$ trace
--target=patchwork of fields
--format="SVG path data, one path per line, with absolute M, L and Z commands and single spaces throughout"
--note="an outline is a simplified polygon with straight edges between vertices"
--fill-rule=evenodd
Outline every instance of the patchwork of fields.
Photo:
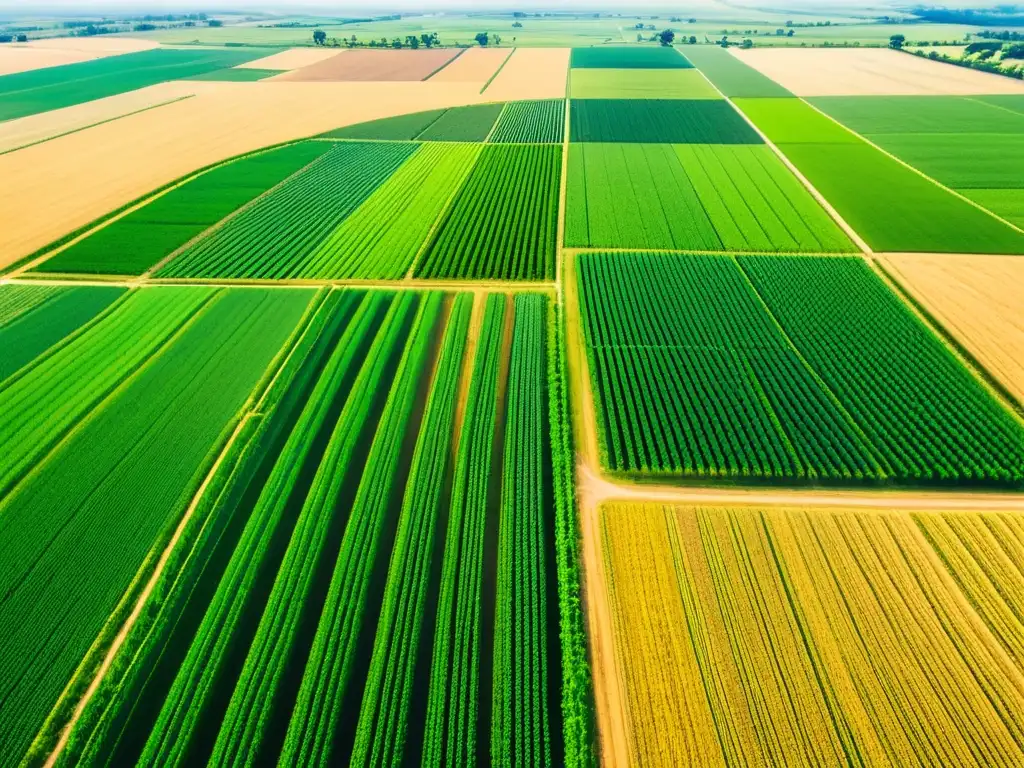
M 775 71 L 718 46 L 599 45 L 587 48 L 157 49 L 0 78 L 0 121 L 34 146 L 7 150 L 14 201 L 33 159 L 74 148 L 68 189 L 51 194 L 57 215 L 47 244 L 17 220 L 31 205 L 4 211 L 10 251 L 0 257 L 0 765 L 85 765 L 566 765 L 983 765 L 1024 763 L 1024 496 L 1024 316 L 1021 312 L 1024 103 L 1014 92 L 887 96 L 874 51 L 836 51 L 858 74 L 811 98 L 807 72 Z M 115 150 L 99 149 L 89 178 L 112 189 L 106 212 L 74 198 L 91 138 L 123 136 L 125 163 L 146 161 L 131 133 L 184 110 L 139 98 L 147 120 L 81 104 L 37 137 L 39 112 L 168 79 L 192 79 L 160 94 L 206 102 L 176 137 L 153 134 L 147 152 L 173 154 L 200 134 L 198 121 L 223 120 L 193 163 L 139 186 L 102 166 Z M 247 90 L 317 127 L 237 143 L 246 121 L 273 122 L 273 109 L 243 108 Z M 893 76 L 906 87 L 939 88 L 943 64 L 916 61 Z M 825 62 L 832 51 L 793 51 Z

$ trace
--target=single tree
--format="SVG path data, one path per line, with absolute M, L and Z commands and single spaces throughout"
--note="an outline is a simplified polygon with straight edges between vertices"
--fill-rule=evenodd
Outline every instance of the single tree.
M 905 36 L 901 34 L 895 34 L 890 36 L 889 43 L 889 47 L 893 49 L 900 50 L 903 46 L 906 40 Z
M 671 29 L 666 29 L 660 33 L 659 38 L 661 45 L 665 46 L 669 46 L 673 43 L 675 35 Z
M 406 43 L 410 48 L 414 49 L 418 49 L 420 45 L 420 39 L 414 35 L 406 36 Z
M 691 35 L 688 40 L 690 44 L 696 44 L 697 40 L 696 36 Z
M 476 42 L 481 46 L 487 46 L 489 41 L 489 36 L 487 32 L 476 33 L 475 38 Z
M 420 36 L 420 40 L 423 46 L 428 48 L 432 47 L 434 40 L 434 36 L 423 32 Z
M 315 45 L 324 45 L 326 38 L 326 32 L 320 29 L 315 29 L 313 32 L 313 40 Z

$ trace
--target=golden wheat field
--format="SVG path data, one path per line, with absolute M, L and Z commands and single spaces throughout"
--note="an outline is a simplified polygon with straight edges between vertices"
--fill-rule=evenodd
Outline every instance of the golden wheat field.
M 1003 643 L 992 628 L 1007 624 L 1015 609 L 966 553 L 974 539 L 953 537 L 946 528 L 989 531 L 987 514 L 959 515 L 951 525 L 946 518 L 901 513 L 791 509 L 748 510 L 609 504 L 602 509 L 604 546 L 617 645 L 615 654 L 629 711 L 631 763 L 638 765 L 1021 765 L 1024 757 L 1024 676 L 1016 660 L 1020 634 L 1009 630 Z M 981 560 L 991 569 L 1004 567 L 1009 558 L 988 536 Z M 953 578 L 927 536 L 939 537 L 960 566 Z M 1015 518 L 1003 517 L 994 524 L 1020 527 Z M 987 605 L 984 622 L 974 605 Z

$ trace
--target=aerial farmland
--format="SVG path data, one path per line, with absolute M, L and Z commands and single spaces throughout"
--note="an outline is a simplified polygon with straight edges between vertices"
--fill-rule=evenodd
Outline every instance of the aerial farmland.
M 0 28 L 0 768 L 47 766 L 797 766 L 1024 766 L 1024 89 L 1019 11 L 801 6 L 800 12 L 700 0 L 692 10 L 416 11 L 349 18 L 233 9 L 159 14 L 3 9 Z

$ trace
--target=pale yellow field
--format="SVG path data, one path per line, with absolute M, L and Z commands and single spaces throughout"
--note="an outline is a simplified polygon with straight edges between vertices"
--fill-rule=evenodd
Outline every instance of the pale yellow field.
M 942 558 L 955 580 L 1020 671 L 1024 671 L 1024 516 L 1012 513 L 979 515 L 950 512 L 946 513 L 920 513 L 914 515 L 916 522 Z
M 487 81 L 508 57 L 510 53 L 508 49 L 486 48 L 472 48 L 465 51 L 453 61 L 430 78 L 430 82 L 455 82 L 476 83 L 481 86 Z
M 244 69 L 248 68 L 272 70 L 289 71 L 314 64 L 337 55 L 339 50 L 330 48 L 299 47 L 290 49 L 238 65 L 236 68 Z
M 1024 764 L 1024 675 L 973 608 L 909 513 L 818 509 L 722 509 L 609 504 L 602 507 L 603 535 L 616 641 L 616 658 L 628 708 L 631 764 L 650 766 L 702 765 L 845 765 L 848 754 L 859 754 L 867 765 L 919 764 L 968 766 Z M 996 586 L 976 579 L 978 599 L 991 600 Z
M 910 291 L 971 354 L 1022 403 L 1024 403 L 1024 260 L 1018 257 L 929 254 L 899 254 L 885 256 L 884 263 Z
M 115 95 L 0 123 L 0 152 L 5 152 L 18 147 L 80 129 L 187 96 L 206 91 L 215 90 L 220 84 L 203 81 L 170 81 Z
M 103 57 L 158 47 L 156 42 L 125 38 L 100 37 L 56 38 L 35 40 L 24 43 L 3 44 L 0 48 L 0 75 L 3 75 L 81 62 Z
M 995 74 L 977 71 L 886 49 L 819 49 L 757 48 L 746 50 L 730 48 L 732 54 L 799 96 L 852 95 L 952 95 L 1024 93 L 1024 82 Z
M 484 92 L 488 101 L 565 98 L 569 63 L 570 48 L 517 48 L 498 74 Z
M 0 156 L 0 229 L 5 235 L 0 257 L 1 268 L 150 191 L 198 168 L 271 144 L 316 134 L 333 128 L 394 115 L 480 102 L 485 100 L 471 84 L 389 82 L 305 83 L 256 82 L 248 83 L 218 83 L 196 96 Z

